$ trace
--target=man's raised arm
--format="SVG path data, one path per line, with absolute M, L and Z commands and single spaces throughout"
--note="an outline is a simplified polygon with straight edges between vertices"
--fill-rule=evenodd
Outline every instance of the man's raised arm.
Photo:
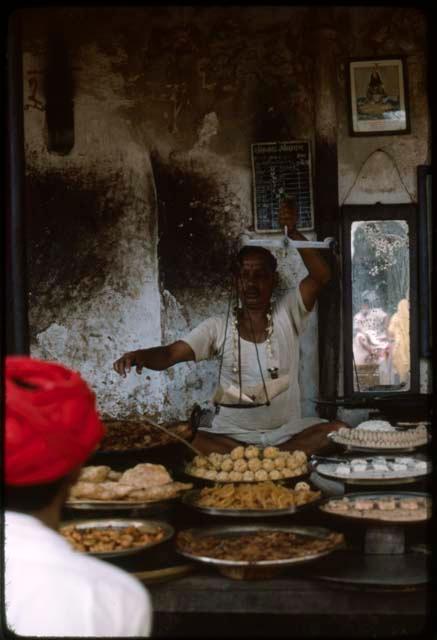
M 128 352 L 123 355 L 113 363 L 114 370 L 121 376 L 126 377 L 126 373 L 130 372 L 131 367 L 136 367 L 136 371 L 139 375 L 143 368 L 155 370 L 164 370 L 178 363 L 195 360 L 195 356 L 193 350 L 186 342 L 180 340 L 165 346 L 155 347 Z
M 300 282 L 300 291 L 304 305 L 308 311 L 312 310 L 319 294 L 321 290 L 330 280 L 332 276 L 330 267 L 326 261 L 322 256 L 319 250 L 312 248 L 300 248 L 298 250 L 308 271 L 308 275 Z M 287 226 L 288 232 L 288 236 L 293 240 L 307 240 L 307 238 L 296 229 L 297 211 L 291 202 L 284 201 L 280 206 L 279 217 L 279 223 L 283 226 Z

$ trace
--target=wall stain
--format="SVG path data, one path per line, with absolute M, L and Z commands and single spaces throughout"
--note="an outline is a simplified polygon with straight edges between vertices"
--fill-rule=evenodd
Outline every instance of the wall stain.
M 160 266 L 161 286 L 169 290 L 222 285 L 225 274 L 228 276 L 230 261 L 237 249 L 237 239 L 226 235 L 226 212 L 219 185 L 209 176 L 186 167 L 181 167 L 162 161 L 156 152 L 151 154 L 151 159 L 155 180 L 158 204 L 158 254 Z M 221 209 L 221 218 L 216 218 L 216 209 Z
M 118 179 L 115 175 L 103 180 L 96 176 L 79 176 L 70 170 L 68 174 L 59 172 L 28 174 L 26 187 L 27 241 L 27 252 L 29 295 L 31 307 L 44 301 L 44 326 L 40 323 L 41 315 L 38 316 L 38 326 L 32 325 L 33 337 L 59 318 L 59 312 L 64 306 L 79 305 L 89 301 L 102 286 L 113 262 L 111 245 L 114 241 L 110 231 L 119 218 L 122 210 L 115 200 L 106 197 L 110 184 Z

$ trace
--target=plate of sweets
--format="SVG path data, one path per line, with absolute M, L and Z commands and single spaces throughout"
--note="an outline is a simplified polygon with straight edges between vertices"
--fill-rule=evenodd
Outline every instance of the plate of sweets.
M 372 493 L 362 492 L 358 493 L 346 494 L 340 498 L 329 498 L 318 506 L 324 512 L 343 518 L 360 519 L 364 521 L 396 523 L 417 523 L 427 521 L 431 516 L 431 510 L 432 504 L 430 495 L 422 492 L 376 492 Z
M 65 505 L 66 509 L 115 510 L 122 510 L 143 507 L 176 499 L 182 492 L 192 488 L 194 484 L 174 481 L 165 466 L 151 463 L 140 463 L 122 472 L 115 471 L 106 465 L 86 466 L 82 468 L 77 482 L 71 487 Z
M 256 483 L 229 483 L 213 486 L 208 486 L 186 492 L 181 499 L 183 503 L 199 511 L 210 515 L 240 517 L 265 517 L 286 515 L 294 513 L 320 499 L 322 492 L 313 490 L 307 482 L 297 482 L 294 488 L 287 487 L 269 480 L 264 482 Z
M 392 483 L 414 482 L 425 477 L 431 473 L 432 465 L 425 457 L 418 454 L 414 456 L 400 455 L 396 456 L 384 455 L 367 457 L 343 458 L 331 461 L 328 458 L 321 462 L 317 463 L 316 470 L 322 475 L 335 479 L 339 479 L 351 484 Z
M 143 551 L 166 541 L 174 535 L 174 529 L 167 523 L 162 521 L 150 520 L 117 519 L 80 520 L 61 524 L 60 531 L 61 535 L 72 545 L 75 550 L 103 558 L 129 555 Z
M 342 427 L 337 431 L 328 434 L 328 438 L 335 443 L 343 445 L 351 450 L 370 452 L 375 450 L 386 451 L 411 451 L 419 447 L 425 446 L 430 440 L 426 426 L 423 423 L 416 427 L 407 429 L 393 427 L 388 421 L 380 420 L 368 420 L 354 428 Z
M 234 579 L 263 579 L 273 577 L 289 566 L 315 560 L 345 545 L 343 535 L 321 527 L 270 526 L 272 525 L 225 525 L 214 527 L 189 529 L 178 532 L 176 539 L 176 551 L 187 558 L 216 567 L 222 574 Z
M 308 472 L 308 460 L 305 452 L 298 450 L 292 452 L 284 451 L 272 446 L 261 448 L 254 445 L 236 447 L 226 454 L 214 453 L 204 456 L 196 455 L 184 468 L 184 474 L 208 483 L 256 483 L 268 481 L 284 481 L 305 476 Z

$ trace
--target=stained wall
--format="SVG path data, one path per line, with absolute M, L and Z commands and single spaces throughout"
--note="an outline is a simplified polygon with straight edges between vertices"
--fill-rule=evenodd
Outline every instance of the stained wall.
M 225 311 L 229 293 L 229 266 L 241 233 L 253 225 L 250 144 L 256 141 L 303 139 L 314 141 L 315 122 L 323 120 L 314 79 L 318 56 L 317 29 L 333 28 L 338 64 L 335 113 L 327 112 L 338 141 L 339 203 L 368 203 L 382 198 L 394 203 L 416 198 L 415 165 L 429 162 L 429 118 L 426 88 L 425 22 L 421 12 L 411 9 L 365 8 L 255 7 L 186 7 L 86 8 L 27 10 L 23 12 L 24 105 L 29 261 L 31 351 L 34 356 L 59 360 L 81 371 L 95 389 L 101 411 L 117 417 L 146 412 L 167 421 L 187 416 L 194 402 L 203 402 L 212 395 L 217 363 L 181 364 L 166 372 L 151 372 L 121 380 L 112 370 L 112 361 L 126 350 L 166 343 L 180 337 L 207 316 Z M 410 81 L 412 131 L 409 135 L 359 139 L 348 136 L 345 70 L 348 56 L 406 54 Z M 47 87 L 51 37 L 55 32 L 65 55 L 64 68 L 71 76 L 73 129 L 71 149 L 53 151 L 47 117 L 48 101 L 53 100 Z M 301 343 L 302 358 L 300 373 L 305 416 L 315 414 L 312 400 L 318 393 L 317 311 Z M 293 286 L 306 274 L 295 251 L 280 257 L 282 288 Z

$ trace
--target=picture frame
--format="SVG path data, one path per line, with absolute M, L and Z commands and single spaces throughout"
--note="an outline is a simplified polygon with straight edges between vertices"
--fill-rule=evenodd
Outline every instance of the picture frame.
M 417 169 L 418 203 L 418 243 L 419 295 L 421 303 L 419 308 L 420 316 L 420 356 L 424 358 L 430 358 L 432 354 L 432 265 L 433 259 L 432 236 L 433 232 L 432 225 L 432 173 L 430 165 L 419 165 Z
M 350 59 L 348 65 L 348 95 L 350 136 L 358 136 L 395 135 L 408 134 L 410 130 L 410 121 L 405 57 L 386 56 L 384 57 L 358 58 Z

